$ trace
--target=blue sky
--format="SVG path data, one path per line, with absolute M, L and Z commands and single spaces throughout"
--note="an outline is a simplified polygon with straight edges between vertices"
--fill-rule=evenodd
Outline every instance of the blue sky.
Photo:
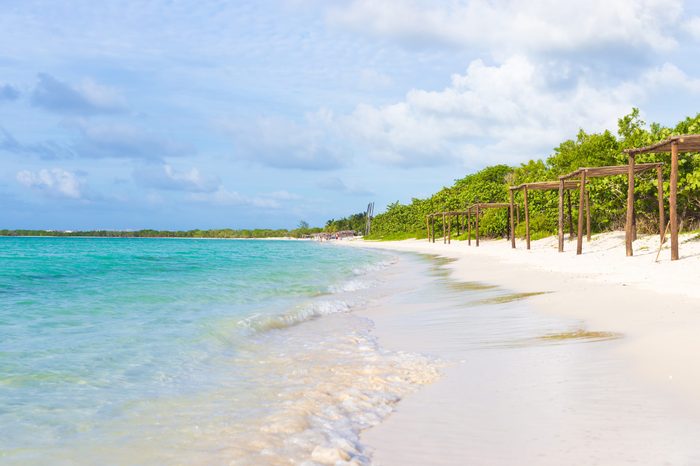
M 369 201 L 376 201 L 378 212 L 389 202 L 426 196 L 465 174 L 494 163 L 518 163 L 547 156 L 556 145 L 582 128 L 592 131 L 616 127 L 616 119 L 638 106 L 646 120 L 669 124 L 700 111 L 700 9 L 691 2 L 672 0 L 507 1 L 340 0 L 216 1 L 65 1 L 0 0 L 0 190 L 1 228 L 89 229 L 295 227 L 302 219 L 314 224 L 363 210 Z

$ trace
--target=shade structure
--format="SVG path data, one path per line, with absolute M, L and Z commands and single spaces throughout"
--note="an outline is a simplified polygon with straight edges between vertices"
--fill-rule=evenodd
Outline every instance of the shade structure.
M 636 155 L 650 153 L 671 153 L 671 165 L 669 203 L 669 218 L 671 241 L 671 260 L 679 260 L 679 255 L 677 207 L 678 173 L 678 154 L 685 153 L 700 152 L 700 135 L 696 134 L 694 135 L 687 135 L 673 136 L 667 139 L 648 146 L 643 147 L 626 149 L 624 152 L 628 154 L 630 161 L 633 161 Z
M 466 228 L 468 232 L 468 244 L 471 245 L 472 216 L 474 217 L 475 229 L 475 240 L 476 246 L 479 246 L 479 217 L 482 212 L 487 209 L 500 208 L 511 208 L 510 203 L 476 203 L 469 206 L 464 210 L 436 212 L 426 215 L 426 224 L 428 228 L 428 241 L 435 243 L 435 218 L 442 218 L 443 243 L 451 244 L 451 234 L 453 221 L 456 217 L 457 223 L 457 230 L 458 234 Z M 465 220 L 465 225 L 459 223 L 462 216 Z M 512 237 L 513 233 L 512 230 L 509 235 Z
M 523 191 L 524 203 L 524 207 L 526 230 L 526 248 L 530 250 L 530 230 L 529 217 L 528 192 L 531 191 L 559 190 L 561 181 L 543 181 L 539 182 L 531 182 L 509 187 L 510 201 L 510 228 L 513 233 L 511 236 L 511 247 L 514 248 L 516 247 L 514 232 L 515 224 L 513 216 L 514 204 L 514 192 L 519 191 Z M 564 189 L 570 190 L 579 188 L 579 180 L 564 181 Z M 560 235 L 560 251 L 563 250 L 563 228 Z M 561 221 L 563 224 L 563 217 Z
M 560 186 L 559 207 L 559 251 L 563 253 L 563 198 L 564 184 L 574 178 L 579 178 L 579 209 L 577 243 L 577 255 L 582 253 L 583 218 L 584 206 L 588 199 L 586 191 L 586 182 L 591 179 L 611 176 L 624 175 L 628 176 L 627 206 L 625 231 L 626 237 L 626 256 L 633 256 L 633 247 L 632 243 L 636 236 L 634 216 L 634 183 L 635 175 L 656 169 L 660 184 L 662 179 L 661 174 L 662 162 L 635 164 L 634 156 L 629 156 L 629 165 L 623 165 L 592 167 L 582 167 L 568 174 L 559 177 Z M 659 207 L 660 229 L 662 236 L 664 219 L 663 204 L 663 192 L 661 187 L 658 192 L 659 200 Z M 590 235 L 590 221 L 587 221 L 587 227 Z M 587 205 L 584 209 L 589 210 L 591 206 Z

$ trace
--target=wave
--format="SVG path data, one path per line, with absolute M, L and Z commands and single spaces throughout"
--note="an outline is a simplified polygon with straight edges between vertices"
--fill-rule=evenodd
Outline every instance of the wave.
M 286 312 L 270 315 L 259 313 L 249 316 L 242 320 L 238 321 L 238 327 L 256 332 L 260 332 L 291 327 L 326 315 L 349 312 L 358 304 L 365 301 L 358 295 L 331 300 L 321 299 L 303 304 Z M 386 269 L 397 262 L 399 258 L 393 257 L 357 268 L 352 269 L 353 277 L 340 283 L 330 285 L 328 291 L 331 294 L 351 293 L 371 288 L 378 283 L 376 278 L 371 276 L 372 273 Z
M 351 310 L 350 304 L 341 300 L 335 300 L 333 301 L 318 301 L 313 303 L 307 304 L 302 307 L 280 314 L 272 315 L 254 314 L 238 322 L 239 327 L 251 330 L 257 332 L 262 332 L 270 330 L 287 328 L 322 316 L 336 313 L 347 312 Z

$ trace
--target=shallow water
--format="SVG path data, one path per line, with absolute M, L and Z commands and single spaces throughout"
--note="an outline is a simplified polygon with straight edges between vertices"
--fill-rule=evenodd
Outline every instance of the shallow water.
M 434 362 L 416 355 L 381 350 L 371 335 L 371 322 L 348 312 L 382 296 L 381 271 L 393 262 L 390 255 L 307 242 L 54 238 L 0 238 L 0 461 L 4 464 L 295 464 L 310 460 L 326 463 L 353 458 L 360 464 L 368 461 L 357 439 L 360 429 L 378 423 L 403 394 L 436 377 Z
M 539 313 L 530 305 L 530 299 L 547 299 L 548 294 L 514 294 L 498 287 L 452 281 L 447 264 L 407 254 L 401 256 L 403 283 L 409 286 L 388 300 L 362 313 L 375 322 L 379 343 L 390 349 L 403 348 L 440 358 L 446 364 L 441 379 L 404 399 L 386 421 L 361 435 L 378 464 L 407 466 L 431 464 L 450 465 L 574 464 L 599 465 L 637 464 L 652 465 L 681 465 L 700 464 L 700 414 L 682 400 L 652 385 L 632 370 L 623 348 L 627 337 L 597 328 L 586 328 L 582 322 Z M 435 270 L 428 279 L 420 270 L 426 259 Z

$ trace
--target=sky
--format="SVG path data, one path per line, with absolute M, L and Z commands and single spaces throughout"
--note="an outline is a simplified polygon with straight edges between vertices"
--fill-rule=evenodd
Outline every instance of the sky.
M 587 131 L 616 130 L 617 119 L 638 106 L 645 121 L 671 125 L 700 111 L 700 4 L 678 0 L 526 0 L 259 0 L 255 1 L 103 0 L 0 0 L 0 228 L 74 229 L 294 228 L 303 220 L 315 225 L 361 211 L 373 200 L 379 213 L 389 203 L 427 196 L 467 174 L 496 163 L 517 164 L 548 156 L 561 141 L 574 137 L 581 127 Z

